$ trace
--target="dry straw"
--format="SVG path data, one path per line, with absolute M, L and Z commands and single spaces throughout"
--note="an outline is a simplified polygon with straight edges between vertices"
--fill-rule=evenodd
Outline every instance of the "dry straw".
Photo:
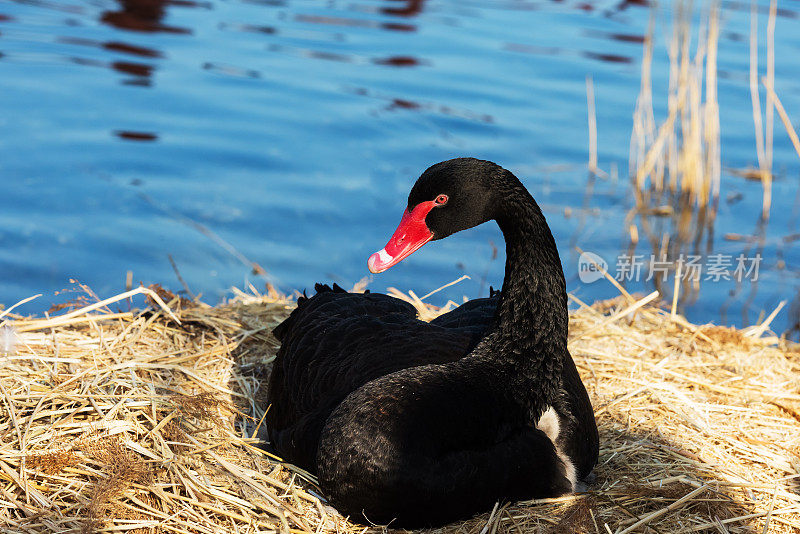
M 263 435 L 264 387 L 277 346 L 269 331 L 293 308 L 293 302 L 276 295 L 238 294 L 234 301 L 216 308 L 184 300 L 152 287 L 153 309 L 121 313 L 108 307 L 127 298 L 127 294 L 51 319 L 25 319 L 7 312 L 0 326 L 17 339 L 0 358 L 0 520 L 3 532 L 120 532 L 153 533 L 273 532 L 294 533 L 374 532 L 382 529 L 350 523 L 320 501 L 313 477 L 279 462 L 258 446 Z M 768 323 L 756 328 L 758 337 L 721 327 L 695 325 L 636 296 L 622 295 L 616 299 L 578 308 L 571 314 L 571 351 L 594 402 L 601 437 L 600 462 L 590 492 L 571 497 L 499 505 L 476 518 L 445 527 L 441 532 L 575 532 L 623 534 L 633 532 L 797 532 L 800 528 L 800 354 L 768 334 Z M 405 295 L 429 319 L 442 311 L 410 295 Z

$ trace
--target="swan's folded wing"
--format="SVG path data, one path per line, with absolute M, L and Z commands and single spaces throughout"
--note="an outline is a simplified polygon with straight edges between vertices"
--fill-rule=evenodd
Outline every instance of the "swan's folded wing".
M 473 329 L 445 328 L 419 321 L 404 308 L 380 316 L 374 311 L 382 306 L 391 308 L 393 301 L 364 299 L 375 295 L 358 295 L 359 299 L 351 299 L 349 294 L 322 293 L 309 300 L 304 311 L 283 335 L 283 342 L 273 366 L 268 395 L 270 406 L 266 421 L 273 447 L 285 459 L 313 472 L 317 445 L 322 427 L 330 414 L 348 394 L 374 379 L 408 368 L 433 363 L 443 363 L 457 360 L 469 352 L 477 340 Z
M 301 296 L 298 300 L 298 304 L 289 317 L 274 329 L 273 333 L 279 341 L 285 341 L 288 336 L 298 332 L 303 332 L 320 318 L 349 317 L 356 315 L 365 315 L 380 317 L 395 313 L 400 314 L 412 319 L 416 317 L 416 310 L 412 305 L 399 299 L 382 294 L 364 293 L 348 293 L 336 284 L 331 287 L 321 284 L 316 284 L 315 288 L 317 293 L 312 297 Z
M 491 323 L 494 317 L 499 297 L 496 295 L 489 298 L 483 298 L 471 300 L 464 303 L 452 311 L 444 314 L 431 321 L 432 324 L 448 328 L 468 328 L 475 329 L 482 333 L 486 330 Z

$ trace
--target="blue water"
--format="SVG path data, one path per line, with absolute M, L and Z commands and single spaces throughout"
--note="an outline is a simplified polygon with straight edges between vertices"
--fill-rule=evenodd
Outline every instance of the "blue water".
M 44 295 L 20 310 L 38 314 L 63 297 L 53 295 L 76 279 L 104 297 L 123 291 L 128 270 L 135 281 L 181 290 L 170 256 L 191 291 L 214 303 L 248 282 L 262 290 L 267 280 L 286 292 L 326 280 L 351 285 L 367 275 L 366 258 L 384 245 L 399 220 L 410 186 L 427 165 L 463 154 L 494 160 L 518 174 L 541 204 L 559 243 L 570 290 L 585 301 L 619 294 L 605 280 L 586 285 L 577 278 L 577 246 L 598 253 L 612 265 L 628 245 L 627 215 L 634 202 L 627 173 L 632 116 L 639 88 L 642 42 L 652 9 L 644 2 L 531 1 L 313 0 L 0 0 L 0 302 L 9 305 L 36 293 Z M 799 160 L 780 122 L 776 120 L 773 209 L 766 228 L 758 283 L 708 282 L 683 310 L 694 321 L 744 325 L 798 295 L 800 255 L 787 237 L 797 232 Z M 466 273 L 472 277 L 430 299 L 435 303 L 477 296 L 502 280 L 502 236 L 490 224 L 427 246 L 369 284 L 374 291 L 394 286 L 423 294 Z M 755 165 L 756 157 L 748 80 L 749 3 L 724 2 L 719 53 L 722 160 L 725 169 Z M 724 240 L 725 233 L 754 235 L 760 213 L 761 185 L 725 171 L 711 251 L 751 255 L 752 243 Z M 796 125 L 800 119 L 800 4 L 781 1 L 776 33 L 776 90 Z M 620 178 L 591 180 L 586 168 L 588 145 L 585 79 L 595 81 L 600 168 L 618 168 Z M 653 79 L 657 112 L 663 118 L 669 64 L 665 47 L 672 5 L 658 6 Z M 778 331 L 790 327 L 798 315 L 787 307 L 773 324 Z M 767 3 L 760 5 L 759 32 L 764 38 Z M 653 282 L 640 282 L 630 290 L 651 292 Z M 644 237 L 635 252 L 652 253 Z M 255 274 L 248 262 L 258 263 L 268 274 Z

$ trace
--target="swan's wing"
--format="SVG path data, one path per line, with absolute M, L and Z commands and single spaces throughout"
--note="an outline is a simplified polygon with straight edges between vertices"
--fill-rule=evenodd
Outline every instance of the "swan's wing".
M 399 299 L 382 294 L 373 294 L 368 291 L 364 293 L 349 293 L 336 284 L 331 287 L 324 284 L 315 284 L 316 294 L 312 297 L 301 296 L 298 300 L 297 305 L 288 318 L 274 329 L 273 333 L 279 341 L 285 341 L 288 336 L 298 332 L 303 332 L 321 317 L 327 318 L 336 317 L 346 317 L 356 315 L 366 315 L 381 317 L 394 313 L 400 314 L 413 319 L 416 315 L 416 310 L 412 305 Z
M 454 361 L 467 354 L 475 343 L 475 334 L 469 329 L 445 328 L 416 320 L 414 311 L 384 300 L 370 299 L 379 295 L 355 295 L 332 292 L 323 292 L 308 300 L 290 326 L 282 332 L 283 342 L 273 365 L 268 394 L 270 405 L 266 421 L 272 445 L 281 457 L 313 472 L 320 431 L 329 415 L 347 395 L 370 381 L 396 371 L 421 365 Z M 376 312 L 383 309 L 395 310 L 381 316 Z M 384 297 L 405 305 L 400 300 Z
M 431 321 L 431 323 L 445 328 L 462 328 L 467 327 L 479 330 L 482 334 L 493 320 L 499 297 L 499 293 L 495 293 L 492 297 L 476 299 L 468 301 L 450 312 L 444 314 Z

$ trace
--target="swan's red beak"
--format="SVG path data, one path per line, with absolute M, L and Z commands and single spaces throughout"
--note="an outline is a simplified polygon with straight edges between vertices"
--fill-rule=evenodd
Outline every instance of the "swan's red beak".
M 384 271 L 396 264 L 417 250 L 433 238 L 433 234 L 425 223 L 425 218 L 435 204 L 432 200 L 418 204 L 410 213 L 407 209 L 403 214 L 400 224 L 384 248 L 370 256 L 368 262 L 368 268 L 373 273 L 379 273 Z

